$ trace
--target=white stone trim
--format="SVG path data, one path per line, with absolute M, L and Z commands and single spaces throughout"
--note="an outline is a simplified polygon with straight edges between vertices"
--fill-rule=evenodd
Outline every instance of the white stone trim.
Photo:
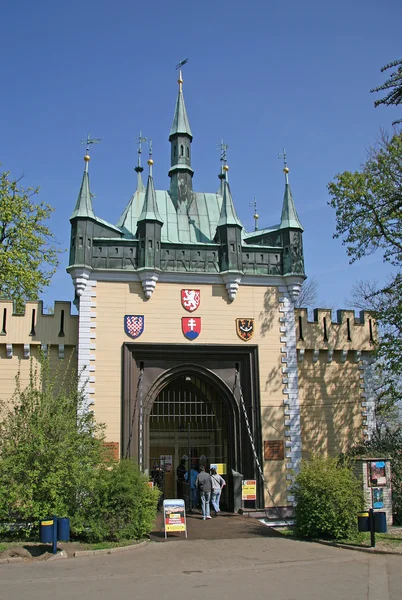
M 139 270 L 138 272 L 139 278 L 142 284 L 143 291 L 147 299 L 151 297 L 154 291 L 159 278 L 159 274 L 152 270 L 147 269 L 145 270 Z
M 365 418 L 363 425 L 365 429 L 364 433 L 370 438 L 375 430 L 375 408 L 374 377 L 375 363 L 369 356 L 363 358 L 360 366 L 358 367 L 362 369 L 363 386 L 362 387 L 361 400 L 362 414 Z
M 6 357 L 9 358 L 13 358 L 13 345 L 11 344 L 6 344 Z
M 295 290 L 292 282 L 291 290 L 284 286 L 279 286 L 280 300 L 281 304 L 279 310 L 282 315 L 280 319 L 281 326 L 280 339 L 284 345 L 281 347 L 282 361 L 286 365 L 282 370 L 285 375 L 286 372 L 286 385 L 283 389 L 284 419 L 285 430 L 286 468 L 296 471 L 302 455 L 300 411 L 298 380 L 298 361 L 295 320 L 294 308 Z M 288 503 L 293 504 L 294 500 L 293 496 L 288 496 Z M 286 479 L 292 479 L 291 475 L 287 475 Z M 285 332 L 282 331 L 282 327 L 285 327 Z
M 81 291 L 79 298 L 78 348 L 78 362 L 79 386 L 84 395 L 84 406 L 87 409 L 95 403 L 94 395 L 95 391 L 94 385 L 96 381 L 95 375 L 90 375 L 95 369 L 96 356 L 92 353 L 96 348 L 96 335 L 93 330 L 96 329 L 96 313 L 94 310 L 96 307 L 96 290 L 97 280 L 87 278 L 85 287 Z
M 235 298 L 240 285 L 241 279 L 241 273 L 233 273 L 227 272 L 229 273 L 222 273 L 221 276 L 226 288 L 229 300 L 232 302 Z
M 30 357 L 30 344 L 24 344 L 23 348 L 24 354 L 24 359 L 29 359 Z
M 91 275 L 92 269 L 88 267 L 72 267 L 67 269 L 72 278 L 75 289 L 76 294 L 79 298 L 83 294 L 86 288 L 90 275 Z

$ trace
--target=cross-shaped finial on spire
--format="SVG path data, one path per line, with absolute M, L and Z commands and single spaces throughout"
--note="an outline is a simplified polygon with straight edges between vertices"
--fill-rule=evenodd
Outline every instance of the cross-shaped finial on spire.
M 152 176 L 152 167 L 154 163 L 152 156 L 153 149 L 152 148 L 152 139 L 150 138 L 148 139 L 149 151 L 149 157 L 148 161 L 149 169 L 149 175 Z

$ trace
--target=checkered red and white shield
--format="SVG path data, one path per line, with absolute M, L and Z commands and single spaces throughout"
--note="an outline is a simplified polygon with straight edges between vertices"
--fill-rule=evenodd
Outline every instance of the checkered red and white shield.
M 143 333 L 144 329 L 144 315 L 125 315 L 124 320 L 124 327 L 125 333 L 129 336 L 134 339 L 139 337 Z

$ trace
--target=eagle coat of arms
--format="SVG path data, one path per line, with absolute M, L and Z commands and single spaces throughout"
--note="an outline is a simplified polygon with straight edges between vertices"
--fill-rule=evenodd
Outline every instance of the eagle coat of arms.
M 200 304 L 200 290 L 190 289 L 181 289 L 181 301 L 183 308 L 190 312 L 197 310 Z
M 144 315 L 125 315 L 124 320 L 124 327 L 125 333 L 129 336 L 134 339 L 138 338 L 144 331 Z
M 254 333 L 254 319 L 246 318 L 236 318 L 236 331 L 238 336 L 244 341 L 248 341 L 253 337 Z

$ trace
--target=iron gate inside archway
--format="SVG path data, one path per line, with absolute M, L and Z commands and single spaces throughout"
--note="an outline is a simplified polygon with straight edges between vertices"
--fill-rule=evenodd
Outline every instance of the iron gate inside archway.
M 193 374 L 178 376 L 165 386 L 154 401 L 149 417 L 149 473 L 155 472 L 159 466 L 163 472 L 163 490 L 165 498 L 184 497 L 188 505 L 196 503 L 195 495 L 191 493 L 192 480 L 202 463 L 208 471 L 211 465 L 222 465 L 223 476 L 229 484 L 226 471 L 230 462 L 229 449 L 229 421 L 230 417 L 227 404 L 219 391 L 202 377 Z M 177 468 L 183 459 L 189 477 L 184 484 L 177 478 Z M 226 485 L 221 501 L 222 508 L 228 508 L 228 499 L 230 495 L 230 486 Z

